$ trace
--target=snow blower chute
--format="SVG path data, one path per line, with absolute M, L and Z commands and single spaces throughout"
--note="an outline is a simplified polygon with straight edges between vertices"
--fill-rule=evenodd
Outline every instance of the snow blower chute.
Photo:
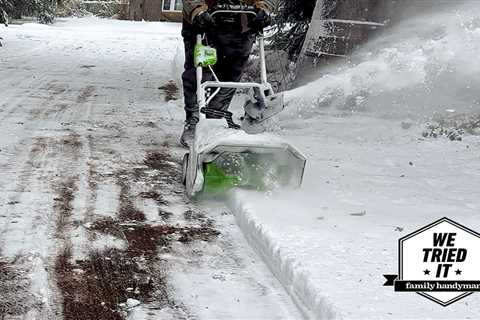
M 301 186 L 306 160 L 302 153 L 283 139 L 263 132 L 263 122 L 284 110 L 283 94 L 274 94 L 272 87 L 268 82 L 265 59 L 264 36 L 258 36 L 261 74 L 261 83 L 249 82 L 222 82 L 217 79 L 211 66 L 215 64 L 217 59 L 215 49 L 203 44 L 202 38 L 199 34 L 194 52 L 195 62 L 197 69 L 197 100 L 201 112 L 207 116 L 221 117 L 227 120 L 228 128 L 225 124 L 225 120 L 201 118 L 197 126 L 194 140 L 183 160 L 183 182 L 186 186 L 187 194 L 192 197 L 198 195 L 217 196 L 235 187 L 264 191 L 286 187 L 297 188 Z M 243 106 L 245 112 L 241 126 L 234 123 L 231 112 L 208 109 L 208 104 L 220 88 L 231 88 L 248 90 L 249 98 Z M 238 6 L 219 6 L 212 11 L 211 16 L 239 14 L 255 15 L 254 7 Z M 203 68 L 209 68 L 216 80 L 202 82 Z M 206 96 L 207 89 L 216 90 L 212 95 Z

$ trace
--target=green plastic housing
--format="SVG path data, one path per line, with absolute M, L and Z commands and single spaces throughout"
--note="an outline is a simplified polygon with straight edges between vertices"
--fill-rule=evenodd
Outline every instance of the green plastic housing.
M 208 66 L 215 65 L 217 62 L 217 53 L 216 49 L 211 47 L 200 44 L 196 44 L 194 50 L 194 60 L 195 66 L 207 67 Z
M 287 186 L 298 187 L 301 182 L 301 176 L 303 175 L 304 161 L 297 159 L 290 153 L 284 151 L 281 153 L 261 153 L 261 154 L 249 152 L 233 153 L 225 152 L 218 156 L 215 160 L 203 164 L 203 172 L 204 178 L 203 193 L 210 195 L 219 195 L 224 193 L 230 189 L 237 187 L 244 189 L 263 191 L 271 190 Z

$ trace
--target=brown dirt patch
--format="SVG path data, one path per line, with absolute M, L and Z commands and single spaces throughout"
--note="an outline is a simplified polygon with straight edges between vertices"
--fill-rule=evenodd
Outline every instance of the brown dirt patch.
M 127 223 L 109 218 L 96 220 L 88 230 L 96 231 L 111 235 L 127 241 L 128 246 L 126 252 L 130 257 L 143 256 L 148 256 L 152 258 L 156 255 L 159 247 L 169 251 L 172 242 L 177 241 L 184 243 L 195 241 L 213 241 L 220 233 L 215 229 L 210 221 L 203 223 L 199 226 L 189 226 L 183 227 L 176 225 L 152 225 L 144 223 Z
M 209 225 L 204 225 L 200 227 L 183 227 L 168 225 L 151 225 L 140 222 L 126 222 L 109 218 L 97 220 L 88 230 L 113 235 L 125 240 L 128 244 L 125 250 L 113 249 L 91 252 L 86 259 L 81 261 L 71 262 L 71 254 L 67 248 L 58 258 L 55 267 L 58 284 L 64 299 L 64 319 L 68 320 L 79 319 L 95 319 L 116 320 L 125 319 L 127 312 L 121 305 L 129 298 L 137 299 L 143 303 L 154 303 L 160 306 L 180 307 L 170 297 L 167 290 L 166 271 L 165 265 L 159 273 L 162 262 L 157 256 L 159 250 L 170 251 L 172 242 L 177 241 L 186 243 L 197 240 L 202 241 L 211 241 L 217 237 L 219 233 Z
M 144 300 L 150 298 L 153 287 L 151 280 L 147 275 L 146 271 L 118 250 L 113 249 L 101 252 L 91 252 L 87 259 L 71 263 L 71 253 L 67 250 L 58 257 L 55 267 L 59 287 L 63 294 L 63 315 L 66 320 L 80 319 L 89 320 L 99 319 L 106 320 L 118 320 L 125 319 L 126 311 L 119 306 L 129 298 L 134 298 Z
M 79 148 L 82 146 L 82 142 L 80 140 L 80 136 L 77 134 L 71 134 L 62 139 L 61 142 L 64 146 L 68 146 L 74 148 Z
M 164 206 L 168 205 L 168 202 L 163 199 L 162 195 L 155 191 L 149 191 L 147 192 L 143 192 L 139 194 L 140 197 L 144 199 L 151 199 L 155 201 L 158 205 L 162 205 Z
M 89 228 L 89 230 L 94 231 L 98 231 L 105 234 L 109 234 L 114 236 L 118 238 L 124 239 L 125 237 L 122 230 L 118 225 L 118 222 L 111 217 L 107 217 L 105 218 L 99 219 L 94 222 Z
M 82 89 L 80 93 L 77 98 L 76 102 L 79 103 L 84 103 L 88 100 L 87 99 L 93 96 L 95 89 L 95 87 L 90 85 Z
M 88 168 L 88 183 L 90 191 L 90 201 L 91 203 L 88 209 L 88 215 L 90 218 L 93 214 L 94 208 L 94 203 L 97 197 L 97 192 L 98 182 L 97 184 L 98 175 L 97 166 L 93 159 L 89 159 L 87 162 Z M 95 149 L 94 140 L 93 135 L 87 135 L 87 147 L 90 152 Z
M 29 310 L 35 306 L 35 299 L 30 292 L 30 283 L 24 272 L 11 262 L 4 258 L 0 257 L 0 320 L 2 320 L 9 316 L 18 316 L 25 315 Z
M 54 95 L 58 95 L 64 93 L 67 89 L 65 85 L 60 83 L 52 82 L 47 86 L 47 90 L 51 92 Z
M 164 152 L 160 151 L 161 152 L 151 152 L 147 153 L 144 160 L 144 164 L 154 169 L 158 170 L 162 170 L 166 168 L 175 167 L 176 160 L 172 158 L 168 152 L 169 151 L 164 150 Z
M 98 234 L 106 234 L 124 240 L 126 244 L 125 249 L 110 249 L 99 251 L 93 251 L 82 261 L 73 261 L 68 246 L 58 255 L 55 267 L 57 282 L 63 297 L 63 312 L 65 320 L 90 319 L 120 320 L 128 317 L 124 304 L 129 297 L 138 300 L 142 303 L 149 303 L 149 307 L 179 309 L 185 308 L 173 300 L 169 293 L 166 277 L 168 266 L 159 256 L 159 252 L 171 252 L 174 243 L 189 243 L 193 241 L 214 241 L 219 234 L 210 221 L 200 214 L 191 213 L 192 226 L 183 226 L 168 224 L 151 224 L 147 222 L 145 214 L 134 206 L 136 199 L 153 199 L 159 206 L 169 206 L 164 196 L 181 187 L 174 177 L 178 176 L 179 166 L 176 160 L 171 157 L 165 149 L 160 152 L 150 152 L 145 156 L 144 165 L 113 174 L 120 189 L 119 199 L 120 205 L 116 217 L 101 218 L 88 225 L 88 231 L 94 239 Z M 151 191 L 139 192 L 131 191 L 139 181 L 142 185 L 147 181 L 153 184 Z M 68 184 L 59 189 L 60 199 L 70 199 L 69 193 L 73 188 Z M 57 206 L 58 212 L 70 212 L 71 208 L 68 202 Z M 167 219 L 171 213 L 165 212 Z M 164 212 L 159 208 L 160 215 Z M 61 219 L 58 226 L 62 226 Z
M 136 209 L 130 196 L 130 190 L 128 177 L 125 173 L 117 178 L 117 183 L 120 187 L 120 210 L 118 216 L 121 221 L 142 221 L 142 222 L 146 220 L 145 214 L 142 212 Z
M 158 210 L 158 214 L 162 219 L 162 220 L 166 221 L 170 219 L 173 215 L 174 214 L 170 212 L 162 209 L 160 209 Z
M 54 209 L 57 213 L 57 221 L 56 225 L 57 229 L 57 236 L 62 239 L 65 237 L 65 233 L 66 229 L 69 225 L 72 213 L 73 207 L 74 193 L 77 191 L 76 182 L 78 178 L 77 177 L 73 177 L 61 183 L 57 190 L 57 195 L 54 199 Z
M 144 159 L 144 164 L 150 168 L 158 170 L 162 173 L 156 177 L 159 183 L 164 183 L 172 185 L 174 182 L 178 182 L 180 178 L 181 174 L 180 164 L 177 159 L 171 157 L 171 155 L 165 150 L 162 151 L 148 152 Z
M 40 153 L 45 152 L 48 146 L 48 139 L 46 138 L 40 137 L 42 138 L 35 138 L 31 147 L 30 152 L 31 153 L 36 154 Z
M 175 81 L 171 80 L 168 83 L 158 88 L 159 90 L 163 90 L 165 93 L 165 100 L 166 102 L 179 99 L 178 98 L 178 92 L 179 90 L 177 86 Z
M 188 221 L 191 221 L 196 220 L 194 221 L 202 220 L 206 220 L 206 215 L 200 212 L 197 212 L 193 210 L 188 210 L 183 213 L 184 218 Z
M 180 236 L 177 240 L 183 243 L 188 243 L 194 241 L 211 241 L 217 237 L 221 233 L 210 226 L 212 225 L 207 224 L 200 227 L 187 227 L 183 228 L 180 232 Z
M 133 205 L 130 200 L 124 201 L 124 203 L 121 207 L 119 214 L 119 216 L 122 220 L 129 221 L 145 221 L 146 219 L 145 214 L 141 211 L 136 209 Z M 124 204 L 127 203 L 128 202 L 128 204 Z

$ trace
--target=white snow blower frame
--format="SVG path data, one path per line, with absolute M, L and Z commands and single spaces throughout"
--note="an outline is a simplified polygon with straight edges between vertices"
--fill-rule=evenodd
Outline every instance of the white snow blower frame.
M 203 45 L 201 35 L 197 35 L 197 42 L 194 51 L 197 87 L 197 101 L 201 113 L 206 115 L 207 120 L 201 118 L 197 126 L 194 140 L 183 160 L 183 182 L 186 186 L 187 194 L 192 197 L 199 195 L 218 196 L 235 187 L 257 190 L 269 190 L 284 187 L 301 187 L 306 160 L 303 154 L 283 139 L 263 133 L 262 122 L 281 112 L 284 108 L 283 94 L 275 94 L 267 78 L 264 35 L 260 34 L 258 38 L 260 62 L 261 82 L 221 82 L 216 76 L 212 67 L 217 62 L 216 49 Z M 249 90 L 249 98 L 243 106 L 245 113 L 240 127 L 233 120 L 233 114 L 227 111 L 208 108 L 209 103 L 222 88 Z M 217 6 L 210 14 L 214 18 L 222 14 L 237 14 L 256 15 L 255 8 L 248 6 L 230 6 Z M 209 67 L 215 80 L 202 82 L 204 67 Z M 207 98 L 206 93 L 209 88 L 216 90 Z M 223 121 L 227 120 L 228 129 Z

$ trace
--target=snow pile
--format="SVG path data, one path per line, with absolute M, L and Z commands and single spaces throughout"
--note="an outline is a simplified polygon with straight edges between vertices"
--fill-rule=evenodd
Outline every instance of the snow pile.
M 353 55 L 351 63 L 333 68 L 319 80 L 287 93 L 288 105 L 279 123 L 283 130 L 277 134 L 288 136 L 289 140 L 307 155 L 307 168 L 303 188 L 299 191 L 265 195 L 236 190 L 232 194 L 230 204 L 245 235 L 308 318 L 387 319 L 441 319 L 476 318 L 480 312 L 480 305 L 474 301 L 479 297 L 474 295 L 443 309 L 418 295 L 395 293 L 391 287 L 384 287 L 382 274 L 397 273 L 398 238 L 445 216 L 480 231 L 478 216 L 480 179 L 480 137 L 466 134 L 461 141 L 422 138 L 422 128 L 414 125 L 445 114 L 473 114 L 480 111 L 480 101 L 478 95 L 480 63 L 476 57 L 480 47 L 480 2 L 471 1 L 440 8 L 435 12 L 409 18 Z
M 270 230 L 268 224 L 262 224 L 256 215 L 258 203 L 262 201 L 257 194 L 249 192 L 238 191 L 233 193 L 230 205 L 236 213 L 237 222 L 243 231 L 246 238 L 252 246 L 266 262 L 272 272 L 282 284 L 305 318 L 311 319 L 331 319 L 339 316 L 331 301 L 320 293 L 321 291 L 311 284 L 310 273 L 296 259 L 296 255 L 289 253 L 287 249 L 279 244 Z M 255 202 L 255 207 L 250 204 Z M 284 218 L 289 219 L 289 217 L 282 217 L 282 221 Z M 312 244 L 306 244 L 311 247 Z
M 237 130 L 228 128 L 225 119 L 213 120 L 214 119 L 203 120 L 203 117 L 197 126 L 195 147 L 197 148 L 197 153 L 205 152 L 209 152 L 216 147 L 220 145 L 249 147 L 262 146 L 266 148 L 279 147 L 284 148 L 288 148 L 288 143 L 283 139 L 270 133 L 266 133 L 251 135 L 241 130 Z
M 346 148 L 351 150 L 340 152 L 345 145 L 329 144 L 324 148 L 332 150 L 321 155 L 326 159 L 338 158 L 334 160 L 312 161 L 307 172 L 303 190 L 267 195 L 238 190 L 233 193 L 230 204 L 247 239 L 264 260 L 308 319 L 423 319 L 427 318 L 444 319 L 473 318 L 480 313 L 479 305 L 475 303 L 476 296 L 465 299 L 445 309 L 414 294 L 395 293 L 391 287 L 383 287 L 383 275 L 397 272 L 397 247 L 399 238 L 443 216 L 447 216 L 479 231 L 478 210 L 480 203 L 476 190 L 480 187 L 480 180 L 475 172 L 480 172 L 480 165 L 474 162 L 475 154 L 466 150 L 463 144 L 453 148 L 447 148 L 451 142 L 444 141 L 439 146 L 437 142 L 426 146 L 414 145 L 399 149 L 399 144 L 379 152 L 380 144 L 355 149 L 351 143 Z M 454 161 L 464 168 L 461 172 L 448 164 Z M 345 160 L 347 155 L 357 154 L 352 161 Z M 409 164 L 410 155 L 416 153 L 414 160 Z M 369 157 L 378 157 L 378 162 L 372 161 Z M 476 179 L 469 179 L 473 174 Z
M 331 107 L 336 111 L 352 112 L 367 111 L 387 117 L 428 117 L 437 112 L 441 113 L 448 109 L 453 109 L 460 112 L 480 111 L 480 102 L 476 90 L 480 86 L 478 53 L 480 49 L 480 6 L 478 1 L 463 1 L 451 6 L 444 7 L 432 5 L 437 11 L 413 17 L 400 23 L 369 43 L 353 55 L 348 64 L 342 63 L 332 67 L 320 79 L 293 91 L 289 95 L 288 116 L 295 115 L 302 118 L 314 117 Z

